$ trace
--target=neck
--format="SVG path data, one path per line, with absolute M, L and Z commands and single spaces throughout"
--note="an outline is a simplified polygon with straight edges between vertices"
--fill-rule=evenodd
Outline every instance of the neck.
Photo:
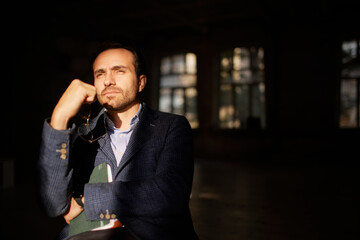
M 108 110 L 108 112 L 107 112 L 109 117 L 112 121 L 114 123 L 115 127 L 123 131 L 129 129 L 130 127 L 130 122 L 138 110 L 141 103 L 137 102 L 135 103 L 124 110 L 119 111 L 115 110 Z

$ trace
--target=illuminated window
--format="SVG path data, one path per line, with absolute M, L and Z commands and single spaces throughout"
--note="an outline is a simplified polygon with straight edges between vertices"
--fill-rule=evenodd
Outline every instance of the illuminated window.
M 196 55 L 193 53 L 186 53 L 184 54 L 179 54 L 162 58 L 161 65 L 160 90 L 159 109 L 165 112 L 169 112 L 185 116 L 189 121 L 192 128 L 198 128 L 197 101 L 197 91 L 196 87 L 197 81 L 197 68 Z
M 219 126 L 222 128 L 265 128 L 265 94 L 264 71 L 264 52 L 263 48 L 258 48 L 252 47 L 250 48 L 236 48 L 230 51 L 223 52 L 221 55 L 220 64 L 220 98 L 218 114 L 219 120 Z
M 360 40 L 358 39 L 356 40 L 346 41 L 342 43 L 342 70 L 341 75 L 340 98 L 340 120 L 339 124 L 341 128 L 360 128 L 360 90 L 360 56 L 359 52 Z

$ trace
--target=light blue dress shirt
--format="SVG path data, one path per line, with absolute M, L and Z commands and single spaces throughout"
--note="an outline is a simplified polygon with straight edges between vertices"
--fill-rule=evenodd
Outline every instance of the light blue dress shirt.
M 141 103 L 138 110 L 130 122 L 130 128 L 124 131 L 122 131 L 119 129 L 115 127 L 115 126 L 109 117 L 107 113 L 105 113 L 105 119 L 107 126 L 108 132 L 111 142 L 111 146 L 115 156 L 117 164 L 118 167 L 120 163 L 122 158 L 122 157 L 125 152 L 134 128 L 139 120 L 139 115 L 141 111 L 142 107 Z

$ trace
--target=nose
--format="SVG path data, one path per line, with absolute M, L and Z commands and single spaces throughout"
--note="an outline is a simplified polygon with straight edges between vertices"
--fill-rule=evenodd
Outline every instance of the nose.
M 111 72 L 107 74 L 106 75 L 104 82 L 104 85 L 107 86 L 113 85 L 115 84 L 115 80 Z

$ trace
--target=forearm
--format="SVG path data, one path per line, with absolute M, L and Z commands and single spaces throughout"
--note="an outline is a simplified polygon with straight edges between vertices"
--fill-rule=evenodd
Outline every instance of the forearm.
M 151 179 L 127 182 L 116 181 L 111 183 L 106 183 L 86 184 L 84 193 L 85 197 L 85 213 L 88 219 L 93 220 L 99 220 L 101 214 L 109 213 L 114 214 L 121 220 L 121 217 L 138 216 L 143 216 L 158 217 L 166 215 L 176 215 L 184 210 L 183 208 L 187 206 L 190 192 L 189 187 L 185 180 L 180 177 L 169 174 L 162 174 Z
M 70 197 L 69 193 L 70 191 L 69 187 L 71 181 L 72 173 L 69 167 L 69 150 L 71 130 L 58 131 L 52 128 L 47 121 L 45 121 L 43 130 L 41 147 L 38 165 L 40 190 L 40 199 L 45 212 L 50 216 L 58 216 L 64 214 L 68 208 Z

